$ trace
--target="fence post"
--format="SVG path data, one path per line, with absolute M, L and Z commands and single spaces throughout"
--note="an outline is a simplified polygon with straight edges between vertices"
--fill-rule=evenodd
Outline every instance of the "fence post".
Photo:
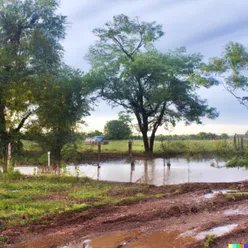
M 11 161 L 11 143 L 8 143 L 8 148 L 7 163 L 7 170 L 8 172 L 10 167 Z
M 240 146 L 241 152 L 243 152 L 244 148 L 243 136 L 242 138 L 241 136 L 241 148 Z
M 49 168 L 51 164 L 51 160 L 50 157 L 51 153 L 52 152 L 48 151 L 48 166 Z
M 98 145 L 98 168 L 100 168 L 100 164 L 101 154 L 101 143 L 99 140 Z
M 132 142 L 133 141 L 129 140 L 128 145 L 128 150 L 130 158 L 132 157 Z
M 237 150 L 236 135 L 235 133 L 234 138 L 234 148 Z

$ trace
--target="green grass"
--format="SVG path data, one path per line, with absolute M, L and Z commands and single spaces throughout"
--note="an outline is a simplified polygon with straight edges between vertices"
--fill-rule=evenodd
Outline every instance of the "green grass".
M 13 172 L 6 175 L 0 173 L 0 219 L 5 223 L 3 228 L 20 225 L 27 225 L 31 223 L 42 222 L 46 222 L 46 216 L 55 216 L 58 214 L 75 211 L 84 211 L 88 209 L 105 205 L 123 205 L 153 197 L 162 197 L 162 195 L 153 195 L 152 190 L 149 186 L 139 185 L 130 185 L 124 186 L 119 184 L 99 182 L 94 181 L 87 178 L 78 178 L 66 176 L 57 176 L 53 175 L 45 176 L 23 176 L 17 172 Z
M 234 149 L 232 140 L 176 140 L 174 141 L 164 141 L 162 146 L 161 141 L 156 141 L 154 145 L 154 156 L 174 156 L 182 154 L 190 156 L 199 155 L 215 154 L 229 158 L 237 154 Z M 93 159 L 97 160 L 98 149 L 97 145 L 91 145 L 85 144 L 84 140 L 77 143 L 77 150 L 70 146 L 66 147 L 62 150 L 62 160 L 67 163 L 69 162 L 76 163 Z M 25 141 L 22 141 L 24 145 L 24 149 L 20 155 L 15 156 L 13 161 L 17 164 L 34 165 L 34 164 L 47 165 L 47 153 L 42 152 L 38 144 L 34 142 Z M 108 145 L 102 145 L 101 150 L 102 158 L 113 158 L 121 156 L 128 156 L 128 140 L 111 140 Z M 133 143 L 133 156 L 147 156 L 144 151 L 143 141 L 139 140 L 135 140 Z
M 234 152 L 233 145 L 231 140 L 188 140 L 184 141 L 165 141 L 162 148 L 160 141 L 156 141 L 154 147 L 154 155 L 173 154 L 179 154 L 186 153 L 190 154 L 205 153 L 218 152 L 222 153 L 227 152 Z M 121 141 L 110 141 L 109 145 L 102 145 L 102 154 L 123 154 L 128 155 L 128 140 L 123 140 Z M 134 155 L 140 155 L 144 154 L 144 147 L 142 141 L 138 140 L 139 141 L 133 141 L 133 151 Z M 97 153 L 97 145 L 86 145 L 83 141 L 79 145 L 79 152 L 86 152 Z

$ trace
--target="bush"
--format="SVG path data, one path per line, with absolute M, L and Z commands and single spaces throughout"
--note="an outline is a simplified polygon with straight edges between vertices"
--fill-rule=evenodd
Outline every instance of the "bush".
M 48 156 L 46 152 L 45 154 L 44 154 L 38 158 L 38 160 L 39 164 L 44 165 L 48 163 Z

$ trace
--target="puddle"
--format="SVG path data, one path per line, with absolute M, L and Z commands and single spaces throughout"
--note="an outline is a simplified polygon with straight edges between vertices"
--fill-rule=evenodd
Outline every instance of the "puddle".
M 199 239 L 203 239 L 207 236 L 205 235 L 213 235 L 220 236 L 229 232 L 233 230 L 233 229 L 239 225 L 236 224 L 232 224 L 228 225 L 222 226 L 212 228 L 202 232 L 198 233 L 195 237 L 195 238 Z
M 81 164 L 77 166 L 71 165 L 67 165 L 65 171 L 66 174 L 74 176 L 87 176 L 93 179 L 100 180 L 105 180 L 123 182 L 128 182 L 149 184 L 153 184 L 158 186 L 170 184 L 177 184 L 191 182 L 234 182 L 246 180 L 248 177 L 248 171 L 243 168 L 224 168 L 225 162 L 218 162 L 220 168 L 211 167 L 210 164 L 212 160 L 207 159 L 203 160 L 189 160 L 186 158 L 171 158 L 170 161 L 171 166 L 167 168 L 167 159 L 157 158 L 150 160 L 136 160 L 134 164 L 132 164 L 125 160 L 113 160 L 100 163 L 101 168 L 97 168 L 96 164 Z M 22 166 L 14 168 L 18 170 L 22 173 L 31 175 L 39 173 L 47 173 L 44 169 L 33 166 Z
M 158 232 L 153 234 L 152 234 L 141 237 L 140 238 L 129 245 L 128 245 L 124 247 L 131 248 L 149 248 L 168 247 L 182 247 L 195 241 L 195 239 L 191 237 L 182 237 L 178 238 L 180 234 L 179 232 L 168 232 L 170 233 L 164 232 Z
M 227 216 L 234 215 L 248 215 L 248 207 L 244 207 L 244 205 L 241 209 L 240 207 L 233 209 L 229 209 L 224 211 L 224 215 L 229 215 Z
M 209 193 L 202 196 L 202 197 L 206 199 L 210 199 L 214 197 L 218 194 L 223 194 L 232 193 L 236 193 L 240 191 L 236 190 L 213 190 L 212 193 Z
M 196 240 L 191 237 L 179 237 L 180 233 L 178 232 L 163 232 L 163 231 L 151 234 L 140 234 L 138 230 L 134 230 L 129 232 L 114 232 L 106 235 L 85 240 L 78 244 L 73 244 L 62 247 L 61 248 L 102 248 L 119 248 L 123 247 L 128 248 L 148 248 L 169 247 L 183 247 L 183 245 L 190 244 Z
M 117 232 L 110 233 L 103 236 L 96 237 L 92 238 L 89 238 L 80 242 L 81 243 L 74 244 L 70 244 L 66 246 L 62 247 L 63 248 L 112 248 L 121 247 L 125 245 L 125 246 L 132 241 L 135 240 L 139 233 L 139 231 L 138 230 L 134 230 L 131 232 L 127 231 Z

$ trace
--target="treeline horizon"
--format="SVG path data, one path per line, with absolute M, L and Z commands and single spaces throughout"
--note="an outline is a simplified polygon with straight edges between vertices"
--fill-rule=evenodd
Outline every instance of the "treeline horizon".
M 177 135 L 179 134 L 167 135 L 161 134 L 157 135 L 155 139 L 156 141 L 169 140 L 218 140 L 222 139 L 223 140 L 229 139 L 234 136 L 233 135 L 229 135 L 226 133 L 219 134 L 208 132 L 200 132 L 196 134 L 185 134 Z M 110 140 L 114 140 L 116 139 L 111 139 L 106 135 L 102 132 L 98 130 L 94 130 L 96 131 L 91 131 L 87 132 L 77 133 L 81 138 L 85 138 L 87 137 L 92 138 L 96 136 L 105 136 L 105 138 Z M 136 140 L 143 140 L 142 135 L 131 135 L 129 138 L 129 139 Z

